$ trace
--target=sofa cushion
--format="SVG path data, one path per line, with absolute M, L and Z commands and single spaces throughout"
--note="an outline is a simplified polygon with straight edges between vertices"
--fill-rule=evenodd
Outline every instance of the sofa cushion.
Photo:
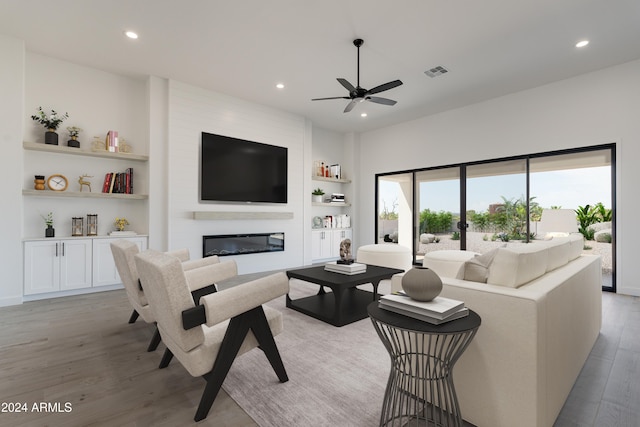
M 569 258 L 569 262 L 579 257 L 583 253 L 584 247 L 584 236 L 579 233 L 574 233 L 569 236 L 568 239 L 570 243 Z
M 548 256 L 547 247 L 535 243 L 519 245 L 507 248 L 499 248 L 489 268 L 489 274 L 487 282 L 491 284 L 516 288 L 528 282 L 545 274 L 547 270 Z
M 463 267 L 466 261 L 480 254 L 476 252 L 457 250 L 440 250 L 425 254 L 423 260 L 423 266 L 432 270 L 441 277 L 463 278 L 464 272 Z
M 564 238 L 560 239 L 554 239 L 548 242 L 543 243 L 547 248 L 548 254 L 547 269 L 546 271 L 548 272 L 565 265 L 569 262 L 569 258 L 571 246 L 569 240 Z
M 464 280 L 486 283 L 489 275 L 489 267 L 493 260 L 499 248 L 496 248 L 484 254 L 476 256 L 465 262 L 464 267 Z

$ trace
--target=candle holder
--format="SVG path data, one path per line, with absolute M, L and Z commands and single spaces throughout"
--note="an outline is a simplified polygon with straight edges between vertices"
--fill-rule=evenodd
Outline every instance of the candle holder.
M 72 217 L 72 231 L 71 235 L 74 236 L 83 236 L 84 228 L 83 220 L 85 220 L 81 217 Z
M 97 236 L 98 232 L 97 233 L 98 227 L 98 215 L 96 214 L 87 214 L 87 236 Z

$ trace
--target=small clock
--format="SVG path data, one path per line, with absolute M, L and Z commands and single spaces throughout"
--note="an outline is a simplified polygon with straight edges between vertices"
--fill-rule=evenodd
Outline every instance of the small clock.
M 50 190 L 57 191 L 65 191 L 68 185 L 68 181 L 66 177 L 59 174 L 55 174 L 50 176 L 47 180 L 47 184 Z

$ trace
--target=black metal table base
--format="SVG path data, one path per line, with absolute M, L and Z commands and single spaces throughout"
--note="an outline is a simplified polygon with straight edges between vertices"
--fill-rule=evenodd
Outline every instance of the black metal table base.
M 455 364 L 474 337 L 480 324 L 480 319 L 475 312 L 471 311 L 468 317 L 437 326 L 433 325 L 380 309 L 376 304 L 371 304 L 368 308 L 373 325 L 391 357 L 391 368 L 385 393 L 380 421 L 380 426 L 412 426 L 433 427 L 449 426 L 462 427 L 470 425 L 463 420 L 455 390 L 452 371 Z

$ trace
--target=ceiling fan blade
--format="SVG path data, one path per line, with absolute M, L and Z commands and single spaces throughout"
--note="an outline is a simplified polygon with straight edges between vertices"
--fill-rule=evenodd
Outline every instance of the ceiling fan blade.
M 367 91 L 367 94 L 373 94 L 385 91 L 394 88 L 403 84 L 401 80 L 395 80 L 375 87 Z
M 352 99 L 349 97 L 341 96 L 343 97 L 336 97 L 318 98 L 312 99 L 312 101 L 323 100 L 341 99 Z
M 366 100 L 376 103 L 380 104 L 394 106 L 397 102 L 397 101 L 385 98 L 379 97 L 368 97 L 370 96 L 366 97 Z
M 349 82 L 346 79 L 342 78 L 337 78 L 337 81 L 350 92 L 354 91 L 355 89 L 355 87 Z
M 346 107 L 344 111 L 344 113 L 350 112 L 355 106 L 358 102 L 358 100 L 357 99 L 353 99 Z

